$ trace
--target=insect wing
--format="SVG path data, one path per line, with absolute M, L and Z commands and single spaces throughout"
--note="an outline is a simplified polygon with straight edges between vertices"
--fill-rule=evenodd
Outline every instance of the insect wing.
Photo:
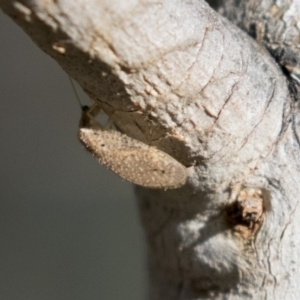
M 105 130 L 98 128 L 81 128 L 79 132 L 79 138 L 84 145 L 90 152 L 97 157 L 100 163 L 106 166 L 123 178 L 138 185 L 151 188 L 177 188 L 183 185 L 186 180 L 186 170 L 183 165 L 166 153 L 132 138 L 113 130 Z

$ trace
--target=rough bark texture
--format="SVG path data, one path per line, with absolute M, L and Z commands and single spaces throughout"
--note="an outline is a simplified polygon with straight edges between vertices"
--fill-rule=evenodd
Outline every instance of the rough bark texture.
M 83 88 L 93 100 L 97 102 L 122 132 L 166 152 L 187 167 L 188 177 L 185 187 L 173 190 L 157 190 L 137 188 L 141 219 L 149 242 L 150 299 L 274 299 L 298 299 L 300 295 L 298 284 L 300 248 L 299 241 L 300 232 L 298 198 L 300 191 L 298 180 L 300 171 L 299 150 L 299 139 L 297 135 L 297 110 L 289 91 L 287 76 L 266 50 L 246 34 L 212 10 L 204 1 L 196 0 L 187 1 L 171 0 L 162 1 L 74 0 L 50 1 L 46 0 L 24 1 L 0 0 L 1 8 L 17 22 L 43 50 L 53 57 Z M 256 1 L 239 1 L 244 10 L 254 11 L 247 5 Z M 230 5 L 236 9 L 235 1 L 228 1 L 222 12 L 230 11 Z M 266 41 L 269 51 L 276 40 Z M 244 22 L 241 17 L 233 16 L 238 24 Z M 292 74 L 296 74 L 298 65 L 294 65 Z M 293 1 L 286 3 L 291 8 Z

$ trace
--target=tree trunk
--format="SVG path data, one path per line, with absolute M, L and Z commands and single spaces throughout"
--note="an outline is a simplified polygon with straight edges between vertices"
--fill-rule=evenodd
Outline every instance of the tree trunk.
M 55 59 L 63 68 L 109 116 L 118 129 L 128 136 L 165 152 L 186 167 L 187 183 L 178 189 L 158 189 L 136 188 L 142 221 L 148 239 L 150 280 L 149 300 L 165 299 L 300 299 L 299 277 L 300 249 L 299 240 L 300 232 L 298 198 L 300 186 L 297 182 L 300 171 L 299 148 L 299 129 L 300 117 L 297 100 L 299 65 L 298 61 L 299 25 L 296 0 L 276 5 L 272 1 L 260 5 L 259 1 L 226 1 L 218 10 L 258 39 L 262 46 L 217 13 L 202 0 L 128 1 L 115 0 L 105 1 L 64 0 L 60 1 L 28 0 L 17 2 L 10 0 L 0 0 L 1 9 L 20 25 L 41 48 Z M 265 47 L 278 59 L 279 66 Z

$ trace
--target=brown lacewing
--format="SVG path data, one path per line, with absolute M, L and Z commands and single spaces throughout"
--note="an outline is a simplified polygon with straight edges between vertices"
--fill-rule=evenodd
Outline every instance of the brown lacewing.
M 100 111 L 100 107 L 95 104 L 89 108 L 84 106 L 80 123 L 79 138 L 82 143 L 98 160 L 100 164 L 104 165 L 124 179 L 138 185 L 149 188 L 155 188 L 170 189 L 178 188 L 184 185 L 187 177 L 186 173 L 186 169 L 182 164 L 166 153 L 117 131 L 105 129 L 99 124 L 94 121 L 94 119 Z

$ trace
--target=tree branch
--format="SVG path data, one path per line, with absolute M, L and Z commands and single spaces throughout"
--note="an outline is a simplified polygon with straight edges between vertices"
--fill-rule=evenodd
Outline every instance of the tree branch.
M 99 1 L 14 1 L 2 0 L 0 4 L 3 10 L 15 20 L 45 52 L 52 56 L 83 88 L 86 92 L 110 117 L 119 130 L 133 138 L 155 147 L 169 154 L 187 167 L 188 179 L 185 186 L 176 190 L 151 190 L 143 188 L 137 188 L 142 219 L 149 242 L 150 267 L 152 280 L 151 299 L 202 299 L 209 296 L 219 300 L 227 293 L 236 299 L 241 295 L 258 298 L 276 288 L 276 269 L 282 277 L 287 274 L 280 263 L 271 261 L 295 209 L 300 188 L 290 189 L 289 184 L 299 172 L 299 161 L 294 162 L 292 172 L 284 168 L 295 154 L 292 132 L 290 127 L 291 103 L 285 78 L 280 69 L 267 52 L 243 32 L 218 15 L 203 0 L 182 1 L 123 1 L 117 0 Z

